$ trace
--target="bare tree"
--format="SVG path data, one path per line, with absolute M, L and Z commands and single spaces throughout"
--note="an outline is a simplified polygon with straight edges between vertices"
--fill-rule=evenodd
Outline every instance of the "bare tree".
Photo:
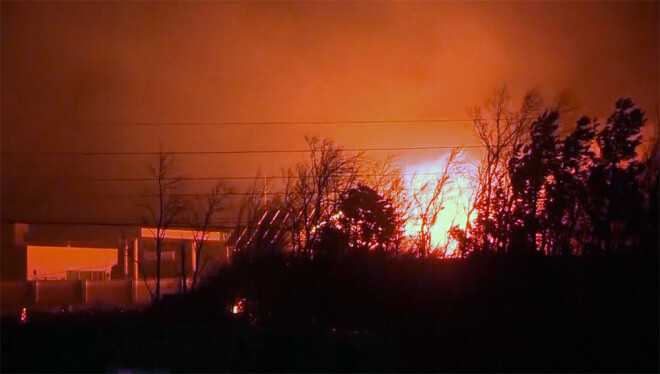
M 470 235 L 471 224 L 473 220 L 473 215 L 477 208 L 477 204 L 476 204 L 478 196 L 480 184 L 479 180 L 476 175 L 464 172 L 464 165 L 462 166 L 459 172 L 467 184 L 458 188 L 459 196 L 459 200 L 461 203 L 460 207 L 465 215 L 465 234 Z
M 212 188 L 209 194 L 203 197 L 198 197 L 196 201 L 191 205 L 189 217 L 189 223 L 193 233 L 192 253 L 194 254 L 193 263 L 193 268 L 191 278 L 191 290 L 194 290 L 207 262 L 206 259 L 202 260 L 204 247 L 207 241 L 217 215 L 225 208 L 224 203 L 228 193 L 227 189 L 221 184 L 218 184 Z M 184 295 L 186 291 L 187 279 L 184 266 L 183 264 L 181 273 L 183 277 L 182 288 Z
M 174 222 L 183 209 L 183 202 L 181 197 L 178 193 L 181 187 L 182 179 L 175 175 L 174 160 L 173 155 L 160 152 L 158 156 L 158 162 L 156 167 L 150 166 L 149 170 L 153 177 L 157 188 L 155 196 L 157 202 L 154 204 L 151 199 L 145 199 L 142 205 L 149 215 L 145 222 L 155 228 L 155 244 L 156 258 L 155 291 L 152 297 L 156 302 L 161 299 L 161 264 L 163 244 L 167 230 Z
M 479 182 L 477 188 L 476 205 L 479 212 L 478 223 L 481 233 L 481 250 L 488 251 L 495 249 L 499 250 L 506 247 L 501 234 L 506 231 L 513 201 L 508 171 L 508 162 L 526 140 L 533 121 L 541 105 L 541 98 L 539 92 L 535 89 L 528 91 L 523 99 L 520 111 L 510 111 L 510 96 L 505 86 L 494 92 L 492 96 L 486 103 L 486 114 L 479 106 L 470 111 L 476 135 L 484 146 L 484 155 L 477 171 L 477 178 Z
M 431 232 L 437 221 L 440 212 L 444 209 L 444 205 L 447 198 L 447 189 L 452 182 L 458 156 L 461 152 L 461 148 L 453 148 L 445 163 L 443 170 L 437 178 L 429 179 L 418 179 L 417 175 L 413 176 L 411 180 L 412 189 L 411 193 L 412 203 L 411 216 L 410 218 L 419 229 L 419 232 L 415 235 L 414 240 L 415 249 L 420 257 L 428 257 L 433 250 L 432 244 Z
M 462 229 L 453 222 L 450 229 L 449 236 L 458 241 L 458 256 L 462 256 L 466 255 L 468 250 L 475 246 L 467 242 L 472 240 L 471 236 L 472 226 L 474 223 L 474 214 L 477 209 L 477 202 L 479 191 L 481 184 L 477 174 L 465 169 L 466 164 L 474 166 L 474 170 L 478 170 L 478 165 L 474 165 L 470 160 L 462 160 L 461 164 L 458 168 L 458 173 L 467 183 L 456 188 L 458 193 L 457 200 L 457 209 L 461 209 L 465 217 L 465 225 Z
M 281 205 L 288 218 L 285 224 L 291 235 L 291 239 L 294 250 L 306 254 L 311 254 L 313 243 L 317 240 L 319 233 L 319 225 L 334 214 L 342 193 L 352 187 L 356 186 L 358 181 L 363 159 L 362 153 L 350 153 L 346 152 L 332 141 L 327 139 L 322 140 L 316 137 L 306 137 L 310 152 L 309 161 L 299 164 L 294 168 L 283 172 L 285 185 Z
M 391 242 L 394 255 L 397 255 L 403 248 L 405 236 L 405 224 L 409 217 L 413 201 L 406 188 L 407 183 L 403 169 L 396 166 L 396 157 L 388 154 L 383 160 L 369 160 L 366 162 L 365 173 L 362 179 L 364 184 L 370 186 L 381 196 L 391 204 L 394 209 L 395 213 L 396 230 Z
M 309 211 L 312 201 L 312 192 L 310 186 L 311 184 L 307 168 L 298 166 L 294 169 L 289 169 L 283 172 L 283 176 L 285 184 L 282 202 L 282 208 L 286 213 L 285 225 L 290 237 L 291 247 L 294 251 L 301 251 L 304 247 L 304 239 L 303 230 L 310 214 Z
M 236 244 L 241 246 L 240 250 L 246 249 L 253 243 L 249 240 L 240 241 L 241 239 L 252 238 L 259 229 L 259 220 L 266 215 L 270 206 L 274 206 L 273 202 L 268 202 L 267 195 L 269 180 L 264 177 L 260 177 L 260 171 L 255 178 L 252 186 L 239 204 L 236 219 L 236 227 L 237 235 Z

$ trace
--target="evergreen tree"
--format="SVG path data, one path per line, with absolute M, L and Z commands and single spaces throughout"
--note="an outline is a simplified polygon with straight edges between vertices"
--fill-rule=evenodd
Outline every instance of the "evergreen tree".
M 521 151 L 512 157 L 509 164 L 509 170 L 513 191 L 515 208 L 514 209 L 513 234 L 516 240 L 510 243 L 510 251 L 546 251 L 548 242 L 548 233 L 552 230 L 551 221 L 545 212 L 550 195 L 548 192 L 556 188 L 557 181 L 552 177 L 557 167 L 559 149 L 556 134 L 559 122 L 559 111 L 548 111 L 539 117 L 533 124 L 530 144 L 523 146 Z
M 644 217 L 644 197 L 641 190 L 640 181 L 643 165 L 637 158 L 637 148 L 641 143 L 640 131 L 646 120 L 643 111 L 634 105 L 630 97 L 617 100 L 615 112 L 609 117 L 606 126 L 596 135 L 599 153 L 588 179 L 588 195 L 590 199 L 590 216 L 593 227 L 594 242 L 593 251 L 618 252 L 623 245 L 630 246 L 636 245 L 643 226 L 639 221 L 640 217 Z

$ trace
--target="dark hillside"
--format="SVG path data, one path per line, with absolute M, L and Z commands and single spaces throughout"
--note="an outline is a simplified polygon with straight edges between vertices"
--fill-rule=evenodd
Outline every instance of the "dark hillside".
M 285 259 L 274 255 L 239 259 L 185 300 L 167 300 L 143 314 L 117 314 L 78 316 L 33 317 L 30 324 L 17 326 L 16 320 L 3 320 L 2 371 L 89 371 L 100 371 L 133 368 L 185 371 L 586 371 L 658 372 L 658 260 L 616 256 L 581 258 L 495 258 L 453 261 L 384 258 L 376 256 L 313 260 Z M 231 313 L 232 305 L 244 298 L 243 312 Z

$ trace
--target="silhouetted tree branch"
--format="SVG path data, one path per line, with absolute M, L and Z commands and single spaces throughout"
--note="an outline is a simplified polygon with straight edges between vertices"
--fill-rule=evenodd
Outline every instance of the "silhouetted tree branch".
M 145 200 L 142 205 L 149 215 L 146 223 L 155 228 L 155 240 L 156 260 L 155 291 L 152 298 L 157 302 L 161 297 L 161 268 L 162 246 L 166 235 L 166 231 L 176 219 L 183 209 L 183 202 L 181 197 L 176 193 L 180 190 L 182 179 L 175 175 L 174 159 L 171 154 L 159 153 L 156 167 L 150 166 L 149 170 L 153 177 L 156 185 L 156 203 L 154 204 L 150 201 Z
M 306 137 L 310 152 L 309 161 L 299 164 L 284 172 L 285 188 L 281 208 L 289 218 L 285 224 L 290 234 L 294 251 L 307 255 L 311 255 L 313 245 L 318 239 L 320 223 L 326 220 L 335 213 L 342 193 L 357 184 L 362 166 L 363 158 L 362 153 L 349 153 L 344 151 L 332 141 L 325 139 L 321 140 L 315 137 Z
M 420 229 L 413 239 L 415 248 L 419 257 L 428 257 L 433 250 L 431 232 L 437 221 L 440 212 L 444 209 L 444 205 L 447 197 L 447 189 L 453 181 L 458 156 L 461 152 L 461 148 L 456 148 L 451 151 L 444 163 L 443 170 L 437 178 L 429 179 L 422 179 L 417 176 L 413 176 L 411 180 L 412 189 L 411 194 L 412 201 L 411 216 L 408 218 L 414 222 L 414 226 Z

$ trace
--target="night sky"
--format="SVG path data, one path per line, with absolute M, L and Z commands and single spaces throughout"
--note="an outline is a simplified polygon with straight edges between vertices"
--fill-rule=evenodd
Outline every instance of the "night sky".
M 477 145 L 469 121 L 405 123 L 409 119 L 468 119 L 467 108 L 482 104 L 492 91 L 506 83 L 517 103 L 527 88 L 540 87 L 549 106 L 561 92 L 570 95 L 577 109 L 566 116 L 571 126 L 578 115 L 585 114 L 605 120 L 618 96 L 631 96 L 646 112 L 652 129 L 658 124 L 659 46 L 659 2 L 418 2 L 414 3 L 392 2 L 91 2 L 2 2 L 2 220 L 100 222 L 136 221 L 141 215 L 135 196 L 148 190 L 148 182 L 98 182 L 89 179 L 148 177 L 147 165 L 157 159 L 152 155 L 101 155 L 97 152 L 211 151 L 304 149 L 304 134 L 330 137 L 345 147 L 370 148 Z M 301 158 L 302 154 L 259 154 L 209 155 L 177 155 L 180 174 L 191 177 L 228 177 L 278 174 Z M 438 151 L 400 152 L 401 165 L 409 169 L 442 157 Z M 234 122 L 395 121 L 402 123 L 257 125 L 253 124 L 213 125 Z M 186 191 L 205 192 L 212 181 L 189 181 Z M 250 182 L 228 181 L 238 192 Z M 56 154 L 52 152 L 89 152 L 93 154 Z

